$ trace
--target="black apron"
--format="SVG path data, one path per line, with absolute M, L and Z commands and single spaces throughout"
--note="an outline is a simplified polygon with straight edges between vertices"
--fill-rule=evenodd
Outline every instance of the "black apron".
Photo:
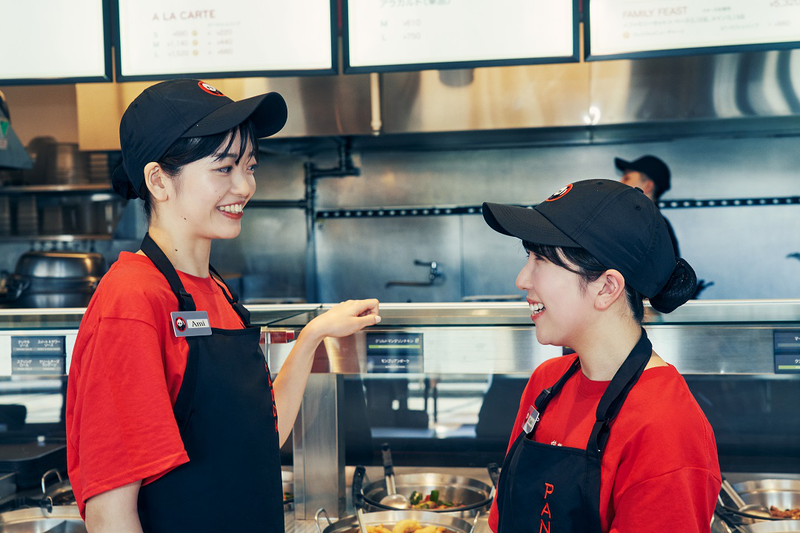
M 643 329 L 640 339 L 614 376 L 600 400 L 596 414 L 596 420 L 585 450 L 541 443 L 531 440 L 537 426 L 528 434 L 523 430 L 505 457 L 497 490 L 498 533 L 571 533 L 576 532 L 601 533 L 600 510 L 601 457 L 607 441 L 611 425 L 631 389 L 639 379 L 651 355 L 652 347 Z M 580 368 L 580 360 L 576 359 L 562 377 L 551 387 L 541 392 L 534 403 L 539 415 L 543 413 L 550 401 L 561 389 L 566 382 Z
M 249 326 L 249 313 L 237 300 L 236 294 L 229 289 L 231 296 L 224 294 L 245 325 L 244 329 L 228 330 L 212 328 L 212 335 L 186 337 L 189 347 L 187 366 L 174 409 L 174 414 L 190 461 L 140 489 L 138 503 L 140 521 L 145 532 L 223 531 L 284 532 L 283 500 L 277 420 L 271 381 L 259 343 L 261 328 Z M 180 303 L 180 311 L 195 311 L 195 305 L 191 295 L 186 292 L 171 263 L 147 234 L 140 247 L 166 278 Z

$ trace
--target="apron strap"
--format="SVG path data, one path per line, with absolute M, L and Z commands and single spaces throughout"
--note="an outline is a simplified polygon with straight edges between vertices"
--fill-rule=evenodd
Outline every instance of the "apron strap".
M 250 312 L 238 301 L 239 297 L 237 293 L 229 286 L 218 272 L 209 263 L 209 270 L 215 277 L 215 281 L 219 286 L 219 281 L 224 285 L 224 289 L 220 286 L 225 297 L 241 319 L 246 327 L 250 327 Z
M 648 338 L 644 329 L 642 329 L 640 338 L 636 345 L 617 371 L 600 400 L 596 413 L 596 420 L 587 445 L 587 452 L 594 455 L 601 456 L 608 439 L 612 422 L 618 414 L 629 392 L 638 381 L 646 366 L 652 353 L 652 345 Z
M 167 257 L 147 232 L 141 244 L 141 249 L 157 268 L 164 276 L 169 284 L 171 289 L 179 301 L 179 309 L 182 311 L 196 311 L 196 306 L 192 297 L 185 289 L 176 271 Z
M 539 394 L 534 403 L 536 410 L 541 414 L 555 395 L 559 392 L 568 380 L 580 367 L 580 361 L 577 357 L 568 369 L 554 385 L 545 389 Z

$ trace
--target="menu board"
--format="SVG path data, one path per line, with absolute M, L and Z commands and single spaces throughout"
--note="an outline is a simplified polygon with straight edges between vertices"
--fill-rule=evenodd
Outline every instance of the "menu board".
M 72 0 L 68 2 L 55 2 L 0 0 L 0 36 L 0 85 L 111 81 L 110 42 L 107 47 L 104 0 Z
M 400 0 L 343 0 L 344 69 L 347 73 L 452 68 L 578 61 L 578 1 L 534 2 L 526 0 Z
M 800 47 L 800 0 L 663 0 L 589 0 L 588 20 L 585 26 L 586 60 L 665 56 L 705 52 L 728 52 L 752 50 L 763 50 Z
M 336 73 L 332 0 L 253 1 L 249 0 L 117 0 L 119 27 L 117 54 L 117 78 L 121 80 L 145 80 L 181 77 L 233 77 L 279 75 L 324 74 Z

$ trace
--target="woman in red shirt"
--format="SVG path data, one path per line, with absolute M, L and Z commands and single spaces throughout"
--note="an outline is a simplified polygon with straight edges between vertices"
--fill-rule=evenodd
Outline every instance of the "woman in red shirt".
M 560 533 L 583 532 L 708 532 L 720 486 L 720 474 L 713 431 L 679 373 L 655 352 L 642 326 L 644 296 L 657 311 L 670 312 L 692 297 L 697 279 L 687 262 L 675 256 L 668 230 L 655 205 L 639 190 L 611 180 L 588 180 L 571 183 L 532 209 L 496 204 L 483 204 L 484 219 L 495 231 L 521 239 L 529 257 L 516 280 L 517 287 L 526 292 L 538 342 L 571 348 L 577 353 L 546 361 L 535 370 L 523 394 L 490 517 L 490 526 L 498 533 L 519 532 Z
M 90 531 L 161 532 L 198 531 L 284 531 L 279 448 L 289 435 L 298 411 L 316 348 L 325 336 L 346 336 L 379 321 L 377 300 L 348 301 L 315 318 L 303 329 L 273 385 L 259 345 L 260 328 L 250 326 L 248 312 L 209 264 L 211 241 L 238 236 L 245 207 L 255 190 L 254 172 L 257 162 L 257 140 L 281 130 L 288 116 L 285 101 L 275 92 L 235 102 L 202 80 L 181 79 L 155 84 L 138 96 L 123 115 L 120 131 L 123 164 L 113 175 L 114 189 L 125 198 L 142 198 L 150 227 L 137 254 L 123 252 L 98 286 L 81 324 L 72 357 L 67 397 L 67 448 L 69 476 L 81 511 Z

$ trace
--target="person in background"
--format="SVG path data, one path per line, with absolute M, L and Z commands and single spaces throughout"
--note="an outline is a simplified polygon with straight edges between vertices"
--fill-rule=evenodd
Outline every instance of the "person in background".
M 622 172 L 621 183 L 634 187 L 638 187 L 657 205 L 662 195 L 670 189 L 671 174 L 667 165 L 660 159 L 651 155 L 645 155 L 633 161 L 627 161 L 620 158 L 615 158 L 614 162 L 617 169 Z M 680 257 L 679 246 L 673 229 L 668 220 L 664 218 L 674 250 L 675 255 Z
M 560 533 L 656 532 L 708 533 L 722 480 L 713 430 L 679 372 L 655 352 L 642 325 L 644 296 L 660 312 L 670 312 L 687 301 L 694 291 L 696 279 L 690 264 L 675 256 L 667 228 L 655 204 L 639 190 L 615 181 L 598 179 L 571 183 L 532 209 L 484 202 L 482 215 L 493 230 L 520 239 L 529 256 L 515 283 L 525 293 L 540 344 L 572 347 L 576 353 L 547 360 L 535 369 L 522 395 L 488 524 L 497 533 L 556 531 Z
M 123 252 L 101 281 L 82 319 L 71 360 L 66 407 L 68 472 L 74 493 L 89 532 L 285 531 L 279 449 L 292 429 L 310 372 L 316 348 L 326 336 L 344 337 L 380 321 L 377 300 L 345 301 L 313 319 L 302 330 L 273 384 L 260 347 L 260 328 L 249 325 L 249 313 L 209 263 L 212 240 L 238 237 L 248 200 L 254 195 L 259 138 L 277 133 L 288 119 L 285 101 L 277 92 L 235 102 L 210 85 L 199 80 L 183 79 L 159 83 L 141 92 L 124 113 L 119 130 L 124 164 L 113 173 L 113 188 L 126 199 L 142 198 L 149 227 L 138 253 Z

